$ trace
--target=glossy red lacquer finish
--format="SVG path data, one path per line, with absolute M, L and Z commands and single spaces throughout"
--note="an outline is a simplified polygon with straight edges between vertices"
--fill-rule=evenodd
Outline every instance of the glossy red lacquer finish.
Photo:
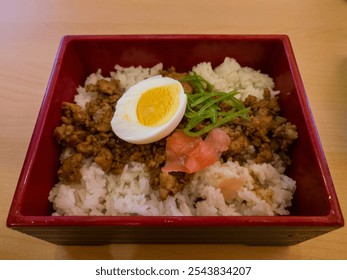
M 129 35 L 112 36 L 66 36 L 62 38 L 56 59 L 26 157 L 8 217 L 7 226 L 39 238 L 58 244 L 76 244 L 139 243 L 238 243 L 258 245 L 286 245 L 295 244 L 320 235 L 343 226 L 344 222 L 327 164 L 314 123 L 308 102 L 289 39 L 286 35 Z M 179 71 L 187 71 L 194 65 L 202 61 L 210 61 L 214 67 L 221 63 L 226 56 L 233 57 L 243 66 L 249 66 L 268 74 L 274 78 L 277 89 L 281 91 L 279 101 L 285 116 L 298 127 L 299 138 L 292 151 L 293 165 L 288 171 L 289 175 L 297 181 L 297 188 L 290 216 L 278 217 L 53 217 L 51 205 L 48 200 L 49 192 L 57 180 L 59 149 L 52 137 L 53 130 L 60 122 L 62 101 L 72 101 L 78 85 L 83 85 L 86 76 L 100 68 L 106 76 L 116 63 L 123 66 L 140 65 L 147 67 L 163 61 L 164 68 L 174 66 Z

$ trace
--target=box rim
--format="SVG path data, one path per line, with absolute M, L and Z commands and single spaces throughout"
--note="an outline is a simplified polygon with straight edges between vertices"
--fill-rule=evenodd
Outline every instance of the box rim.
M 72 218 L 67 217 L 37 216 L 25 216 L 20 213 L 20 202 L 24 192 L 20 187 L 25 181 L 28 174 L 32 166 L 32 161 L 31 157 L 37 152 L 38 146 L 38 140 L 41 136 L 43 127 L 42 126 L 47 116 L 48 110 L 46 104 L 54 97 L 50 93 L 56 84 L 59 71 L 62 62 L 60 59 L 63 55 L 68 44 L 73 41 L 124 40 L 176 40 L 198 40 L 202 39 L 211 40 L 219 39 L 238 40 L 280 40 L 291 57 L 289 65 L 294 76 L 295 85 L 303 94 L 298 94 L 301 104 L 310 115 L 308 122 L 309 132 L 313 137 L 313 146 L 315 150 L 315 155 L 318 159 L 322 173 L 326 182 L 325 188 L 329 190 L 330 213 L 324 216 L 290 216 L 268 217 L 245 216 L 239 217 L 193 217 L 193 220 L 188 217 L 150 217 L 150 219 L 140 217 L 143 221 L 135 221 L 133 216 L 129 221 L 124 217 L 118 220 L 124 222 L 116 225 L 123 225 L 140 226 L 154 224 L 158 225 L 164 222 L 165 226 L 176 225 L 187 225 L 192 222 L 196 225 L 207 226 L 206 220 L 211 220 L 211 225 L 243 226 L 247 221 L 247 226 L 252 225 L 256 226 L 265 224 L 272 225 L 308 225 L 316 226 L 320 224 L 326 226 L 343 226 L 344 222 L 341 210 L 324 153 L 314 121 L 307 96 L 305 91 L 291 44 L 288 36 L 283 34 L 208 34 L 138 34 L 121 35 L 64 35 L 60 42 L 52 70 L 27 152 L 12 202 L 7 221 L 7 227 L 48 226 L 58 226 L 65 225 L 69 226 L 82 225 L 95 225 L 95 222 L 99 222 L 102 227 L 106 223 L 115 223 L 116 216 L 97 217 L 93 219 L 86 219 L 76 216 Z M 290 220 L 285 222 L 278 220 L 280 219 Z M 216 220 L 213 223 L 211 219 Z M 253 221 L 249 221 L 250 217 Z

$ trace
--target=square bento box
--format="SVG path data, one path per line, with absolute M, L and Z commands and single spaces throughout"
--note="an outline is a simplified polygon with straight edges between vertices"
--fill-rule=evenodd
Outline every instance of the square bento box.
M 71 35 L 62 38 L 51 75 L 19 179 L 7 220 L 7 227 L 56 244 L 71 245 L 90 245 L 120 243 L 230 243 L 254 245 L 293 245 L 329 232 L 343 226 L 344 222 L 327 164 L 320 142 L 289 38 L 285 35 L 98 35 Z M 114 70 L 114 65 L 151 67 L 161 61 L 166 69 L 174 65 L 177 71 L 189 71 L 193 65 L 207 60 L 214 66 L 219 65 L 227 57 L 234 58 L 243 66 L 248 66 L 267 74 L 274 79 L 275 89 L 280 91 L 279 102 L 284 116 L 298 127 L 299 138 L 291 152 L 292 164 L 286 173 L 298 183 L 296 189 L 290 216 L 184 217 L 172 216 L 168 217 L 120 216 L 52 216 L 53 209 L 48 199 L 49 192 L 58 180 L 57 173 L 59 162 L 60 151 L 52 136 L 54 130 L 60 123 L 62 101 L 73 101 L 77 86 L 84 84 L 86 77 L 100 68 L 104 74 Z

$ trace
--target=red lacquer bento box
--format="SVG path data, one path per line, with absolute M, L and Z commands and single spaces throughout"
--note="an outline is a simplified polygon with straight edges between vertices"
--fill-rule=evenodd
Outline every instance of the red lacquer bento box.
M 62 38 L 47 89 L 22 169 L 7 220 L 7 227 L 56 244 L 74 245 L 81 244 L 88 245 L 118 243 L 231 243 L 254 245 L 293 245 L 329 232 L 343 226 L 344 222 L 327 164 L 320 142 L 289 38 L 285 35 L 124 35 L 86 36 L 66 36 Z M 48 198 L 49 192 L 58 180 L 57 175 L 60 151 L 52 136 L 54 128 L 60 124 L 62 101 L 72 101 L 78 86 L 82 84 L 88 75 L 101 68 L 104 74 L 112 71 L 115 64 L 125 66 L 138 65 L 149 67 L 162 61 L 165 69 L 174 65 L 177 71 L 189 71 L 193 65 L 203 61 L 209 61 L 214 65 L 220 64 L 226 56 L 235 58 L 242 66 L 248 66 L 262 71 L 273 77 L 277 90 L 280 90 L 279 102 L 285 117 L 296 125 L 300 136 L 291 153 L 293 163 L 286 173 L 297 181 L 297 185 L 290 216 L 192 217 L 165 217 L 117 216 L 71 217 L 51 216 L 53 210 Z

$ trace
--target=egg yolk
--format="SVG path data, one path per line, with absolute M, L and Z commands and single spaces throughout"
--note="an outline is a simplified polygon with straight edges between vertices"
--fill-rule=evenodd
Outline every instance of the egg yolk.
M 153 127 L 160 126 L 166 123 L 173 117 L 179 106 L 179 86 L 176 84 L 170 84 L 150 89 L 142 94 L 138 102 L 137 109 L 137 116 L 140 123 L 145 126 Z

